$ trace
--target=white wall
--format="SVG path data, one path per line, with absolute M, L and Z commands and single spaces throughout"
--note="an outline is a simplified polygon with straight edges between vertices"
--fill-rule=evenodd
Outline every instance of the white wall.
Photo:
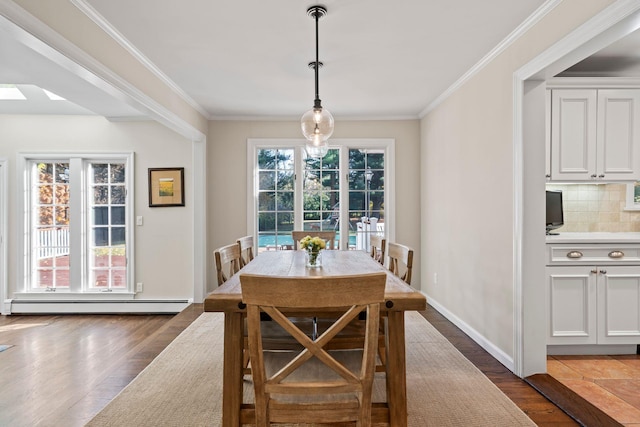
M 519 171 L 514 171 L 513 130 L 513 72 L 612 2 L 608 0 L 578 1 L 562 1 L 530 30 L 463 85 L 451 96 L 427 114 L 421 123 L 422 219 L 422 255 L 423 289 L 431 302 L 438 305 L 460 324 L 464 325 L 496 352 L 504 355 L 501 360 L 514 358 L 514 178 Z M 434 283 L 434 274 L 438 275 L 438 283 Z
M 246 162 L 247 138 L 301 138 L 300 124 L 296 121 L 212 121 L 209 126 L 208 137 L 208 234 L 209 253 L 207 257 L 209 267 L 208 274 L 208 289 L 211 290 L 217 286 L 212 252 L 215 248 L 234 242 L 239 237 L 246 234 L 247 212 L 246 200 L 247 178 Z M 420 141 L 418 120 L 396 121 L 354 121 L 342 122 L 337 118 L 333 138 L 394 138 L 396 146 L 396 240 L 414 248 L 414 272 L 412 285 L 420 290 L 421 278 L 418 262 L 420 258 L 420 185 L 419 181 Z
M 11 298 L 17 286 L 17 270 L 21 261 L 16 249 L 21 227 L 16 209 L 18 192 L 22 185 L 18 180 L 16 168 L 16 156 L 18 152 L 105 152 L 114 151 L 135 153 L 135 214 L 144 217 L 144 226 L 134 226 L 136 249 L 135 282 L 144 282 L 144 292 L 136 295 L 136 299 L 187 299 L 193 297 L 193 194 L 190 187 L 192 170 L 192 142 L 155 122 L 110 122 L 99 116 L 38 116 L 0 115 L 0 156 L 8 159 L 9 175 L 8 215 L 9 219 L 9 292 L 6 298 Z M 185 167 L 185 183 L 186 207 L 148 208 L 148 167 Z

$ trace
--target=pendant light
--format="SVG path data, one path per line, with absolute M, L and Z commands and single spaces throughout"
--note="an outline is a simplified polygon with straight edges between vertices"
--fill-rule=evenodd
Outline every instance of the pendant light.
M 322 107 L 319 97 L 319 79 L 318 77 L 319 69 L 323 64 L 319 61 L 318 34 L 318 22 L 320 18 L 326 15 L 327 11 L 325 7 L 321 6 L 312 6 L 307 10 L 307 14 L 311 17 L 315 19 L 316 37 L 316 61 L 309 63 L 309 67 L 313 69 L 315 73 L 315 98 L 313 108 L 305 113 L 302 117 L 301 122 L 302 131 L 307 141 L 305 148 L 308 156 L 315 158 L 321 158 L 325 156 L 328 150 L 328 139 L 332 134 L 334 130 L 334 120 L 332 115 L 327 109 Z

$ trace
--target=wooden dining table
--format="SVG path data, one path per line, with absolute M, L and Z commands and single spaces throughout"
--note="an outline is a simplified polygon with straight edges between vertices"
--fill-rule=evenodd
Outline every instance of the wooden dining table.
M 305 260 L 305 252 L 301 250 L 289 251 L 269 251 L 261 253 L 221 286 L 216 289 L 204 299 L 204 312 L 223 312 L 225 316 L 224 327 L 223 406 L 222 425 L 226 427 L 237 427 L 244 423 L 251 423 L 254 418 L 253 405 L 243 404 L 243 358 L 245 305 L 242 301 L 242 295 L 239 275 L 245 273 L 292 277 L 353 275 L 379 272 L 383 271 L 387 273 L 385 300 L 380 307 L 387 319 L 387 332 L 385 336 L 386 359 L 385 368 L 387 402 L 374 404 L 372 414 L 374 419 L 388 421 L 390 426 L 407 426 L 407 418 L 405 335 L 404 312 L 408 310 L 426 310 L 426 297 L 408 285 L 362 251 L 324 250 L 322 256 L 322 268 L 307 268 Z

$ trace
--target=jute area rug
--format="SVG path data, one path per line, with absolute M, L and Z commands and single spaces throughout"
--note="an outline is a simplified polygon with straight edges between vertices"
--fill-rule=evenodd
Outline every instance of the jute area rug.
M 223 352 L 223 313 L 203 313 L 115 398 L 86 425 L 93 427 L 112 426 L 216 426 L 221 424 Z M 426 426 L 530 426 L 535 425 L 528 417 L 417 312 L 407 312 L 406 320 L 407 385 L 409 426 L 421 427 Z M 245 382 L 245 402 L 253 401 L 249 379 Z M 384 390 L 384 377 L 376 379 L 376 393 Z

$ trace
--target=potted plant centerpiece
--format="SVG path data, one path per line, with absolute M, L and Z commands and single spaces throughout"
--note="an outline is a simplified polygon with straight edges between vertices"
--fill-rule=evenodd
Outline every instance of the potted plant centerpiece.
M 300 242 L 301 248 L 306 250 L 307 257 L 307 261 L 306 265 L 312 268 L 321 267 L 322 264 L 321 259 L 321 250 L 326 249 L 326 242 L 319 237 L 312 237 L 307 234 Z

